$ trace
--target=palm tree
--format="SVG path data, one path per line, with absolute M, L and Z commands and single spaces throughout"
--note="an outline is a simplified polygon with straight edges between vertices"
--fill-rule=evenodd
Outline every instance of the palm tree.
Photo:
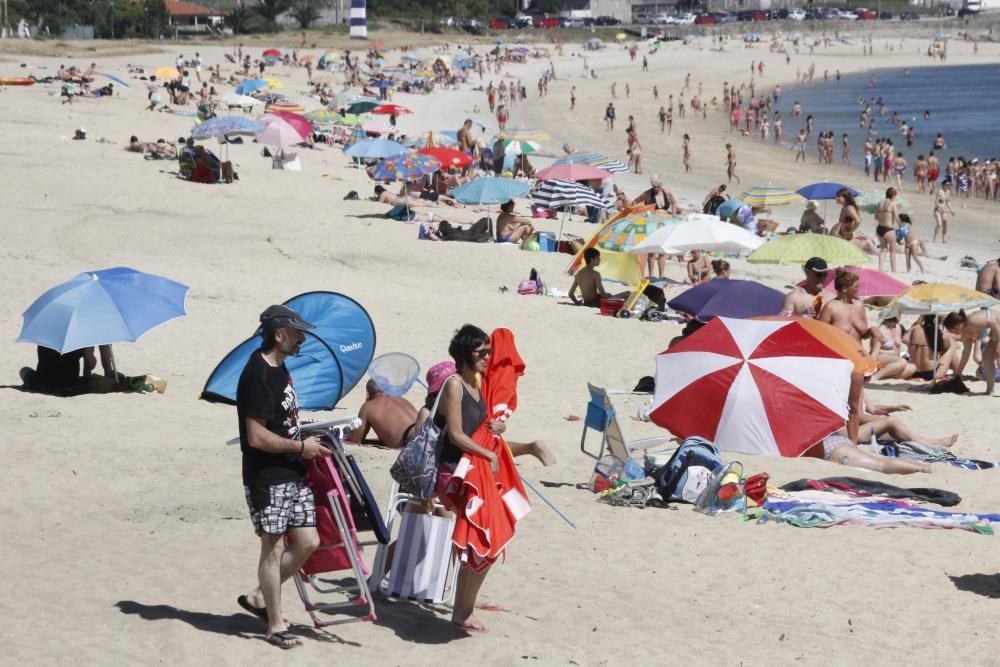
M 291 5 L 291 0 L 258 0 L 258 4 L 255 8 L 257 13 L 269 23 L 273 25 L 276 21 L 277 17 L 290 9 Z

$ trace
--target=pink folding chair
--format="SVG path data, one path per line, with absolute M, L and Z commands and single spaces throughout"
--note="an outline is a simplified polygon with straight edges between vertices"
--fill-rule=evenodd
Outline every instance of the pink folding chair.
M 373 621 L 377 619 L 367 579 L 369 572 L 362 559 L 362 542 L 358 539 L 356 525 L 350 507 L 350 497 L 346 492 L 340 475 L 331 458 L 315 458 L 308 464 L 307 477 L 314 492 L 320 545 L 304 564 L 295 578 L 295 583 L 301 599 L 316 628 L 360 620 Z M 318 617 L 316 612 L 331 613 L 339 609 L 365 607 L 369 613 L 365 615 L 329 620 Z M 340 595 L 348 598 L 337 602 L 312 602 L 309 592 L 310 588 L 322 595 Z M 346 584 L 331 581 L 319 575 L 350 570 L 353 575 Z

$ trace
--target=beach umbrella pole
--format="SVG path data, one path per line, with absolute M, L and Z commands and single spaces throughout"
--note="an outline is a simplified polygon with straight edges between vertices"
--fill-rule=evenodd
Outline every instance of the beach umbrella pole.
M 551 509 L 561 518 L 572 527 L 576 529 L 575 523 L 566 516 L 550 501 L 533 485 L 526 479 L 523 476 L 519 475 L 522 482 L 532 491 Z
M 934 361 L 931 382 L 932 387 L 936 382 L 936 374 L 938 367 L 938 337 L 939 315 L 935 314 L 934 340 L 933 344 L 934 352 Z

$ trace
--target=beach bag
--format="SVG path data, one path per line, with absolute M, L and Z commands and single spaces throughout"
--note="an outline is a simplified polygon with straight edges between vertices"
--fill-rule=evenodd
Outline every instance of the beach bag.
M 539 294 L 538 286 L 535 280 L 525 280 L 519 282 L 517 292 L 522 295 L 535 295 Z
M 701 513 L 711 515 L 729 511 L 745 511 L 747 506 L 746 498 L 741 478 L 743 470 L 741 462 L 731 462 L 713 472 L 706 487 L 701 492 L 695 502 L 695 510 Z
M 713 443 L 697 436 L 686 438 L 664 466 L 652 472 L 651 476 L 655 479 L 658 490 L 664 502 L 681 502 L 694 503 L 711 480 L 712 474 L 723 465 L 718 447 Z
M 716 214 L 718 209 L 726 200 L 723 196 L 716 195 L 709 200 L 705 205 L 703 209 L 703 213 L 712 215 Z
M 958 394 L 964 394 L 970 391 L 959 376 L 951 376 L 946 379 L 940 380 L 933 383 L 930 389 L 931 394 L 951 393 Z
M 405 205 L 396 205 L 389 210 L 386 214 L 388 218 L 399 221 L 408 221 L 415 218 L 415 213 Z
M 390 469 L 390 475 L 399 485 L 402 492 L 410 494 L 422 502 L 434 496 L 436 487 L 441 430 L 434 422 L 440 400 L 448 381 L 447 379 L 438 394 L 428 417 L 414 435 L 403 447 Z

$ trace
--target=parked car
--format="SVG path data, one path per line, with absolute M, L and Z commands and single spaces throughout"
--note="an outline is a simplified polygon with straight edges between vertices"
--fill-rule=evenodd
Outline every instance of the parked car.
M 601 26 L 616 26 L 621 24 L 621 21 L 619 19 L 609 16 L 599 16 L 594 20 L 594 25 Z
M 555 28 L 560 27 L 561 23 L 559 17 L 547 16 L 537 19 L 534 23 L 534 27 L 539 28 Z
M 675 17 L 670 15 L 664 14 L 653 16 L 650 22 L 655 25 L 669 25 L 675 23 Z
M 735 14 L 725 11 L 720 10 L 718 11 L 712 12 L 717 19 L 720 24 L 732 23 L 736 22 L 737 18 Z
M 768 10 L 759 10 L 752 10 L 752 20 L 756 22 L 767 21 L 771 20 L 771 12 Z
M 682 13 L 677 16 L 674 21 L 676 25 L 690 25 L 694 24 L 697 18 L 695 14 L 691 13 Z
M 836 18 L 840 20 L 854 21 L 859 19 L 857 14 L 850 10 L 841 10 L 836 13 Z
M 805 20 L 806 16 L 806 11 L 800 8 L 794 8 L 787 11 L 787 17 L 789 20 L 800 21 Z
M 488 27 L 491 29 L 511 29 L 515 27 L 515 23 L 512 19 L 505 17 L 497 17 L 489 20 Z
M 892 12 L 888 11 L 882 11 L 879 16 L 880 20 L 890 20 L 894 17 L 893 16 Z
M 459 20 L 458 25 L 467 32 L 473 34 L 482 34 L 483 31 L 487 24 L 483 20 L 472 17 L 468 17 Z
M 697 15 L 694 21 L 694 25 L 702 25 L 715 24 L 720 23 L 718 19 L 714 14 L 708 13 L 704 13 Z
M 919 20 L 920 16 L 915 12 L 911 11 L 908 11 L 900 13 L 899 18 L 902 21 L 914 21 Z
M 575 18 L 568 18 L 562 23 L 563 27 L 570 28 L 581 28 L 585 26 L 583 19 L 574 17 Z
M 959 17 L 976 16 L 979 12 L 968 7 L 962 7 L 957 14 Z
M 528 15 L 520 15 L 513 18 L 514 27 L 519 28 L 529 28 L 533 26 L 534 20 L 532 16 Z
M 753 20 L 753 10 L 743 10 L 736 13 L 736 20 L 739 22 L 749 22 Z
M 856 9 L 855 12 L 859 20 L 878 20 L 878 14 L 875 10 L 861 9 Z

